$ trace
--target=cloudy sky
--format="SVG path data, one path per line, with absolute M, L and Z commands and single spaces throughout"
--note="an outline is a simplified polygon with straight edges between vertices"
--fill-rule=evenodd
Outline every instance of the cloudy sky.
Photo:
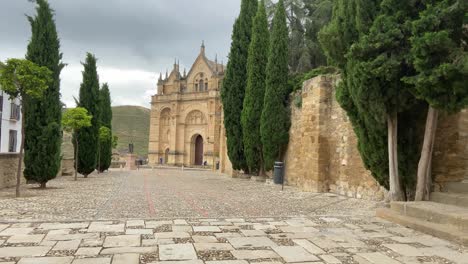
M 62 71 L 61 80 L 62 101 L 69 106 L 74 106 L 73 96 L 78 96 L 82 67 L 80 62 L 84 60 L 86 52 L 94 53 L 98 59 L 98 72 L 101 83 L 108 82 L 111 90 L 113 105 L 138 105 L 149 107 L 150 95 L 156 92 L 155 88 L 159 73 L 171 69 L 175 58 L 180 60 L 181 68 L 189 68 L 198 54 L 201 42 L 205 40 L 207 56 L 213 59 L 216 53 L 219 59 L 226 61 L 229 50 L 232 25 L 239 11 L 241 0 L 48 0 L 56 14 L 56 22 L 64 56 L 63 61 L 69 65 Z M 0 0 L 0 60 L 4 61 L 8 58 L 24 57 L 31 32 L 25 14 L 35 15 L 34 4 L 26 0 Z

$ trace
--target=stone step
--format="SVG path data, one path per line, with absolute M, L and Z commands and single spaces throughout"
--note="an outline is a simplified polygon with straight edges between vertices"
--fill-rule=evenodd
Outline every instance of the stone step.
M 435 192 L 434 192 L 431 195 L 431 201 L 439 203 L 453 205 L 463 207 L 467 207 L 468 209 L 468 194 L 458 193 Z
M 425 201 L 423 202 L 391 202 L 391 209 L 401 214 L 401 215 L 406 216 L 417 218 L 421 220 L 439 224 L 444 224 L 448 226 L 451 226 L 459 230 L 459 231 L 468 232 L 468 208 L 451 205 Z
M 468 246 L 468 232 L 461 232 L 456 228 L 450 225 L 430 222 L 413 217 L 405 216 L 394 210 L 387 208 L 379 208 L 376 212 L 376 216 L 387 220 L 416 230 L 421 232 L 441 238 L 456 242 L 464 246 Z
M 455 193 L 467 193 L 468 195 L 468 182 L 466 179 L 460 182 L 450 182 L 445 184 L 444 189 L 446 192 Z

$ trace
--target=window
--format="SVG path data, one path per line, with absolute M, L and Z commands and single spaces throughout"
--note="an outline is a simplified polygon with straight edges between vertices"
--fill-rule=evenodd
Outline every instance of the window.
M 8 151 L 11 152 L 17 152 L 17 131 L 15 130 L 10 130 L 9 133 L 9 147 Z
M 199 83 L 199 91 L 204 91 L 204 85 L 203 80 L 200 80 Z
M 205 91 L 208 91 L 208 82 L 206 80 L 205 87 Z
M 198 84 L 196 82 L 195 87 L 195 91 L 198 91 Z
M 20 106 L 14 103 L 11 103 L 11 108 L 10 119 L 15 120 L 19 120 L 20 118 Z

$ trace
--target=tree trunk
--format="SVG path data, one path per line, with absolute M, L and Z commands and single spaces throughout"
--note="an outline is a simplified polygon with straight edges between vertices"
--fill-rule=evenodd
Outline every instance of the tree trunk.
M 388 136 L 388 143 L 389 165 L 389 173 L 390 193 L 389 193 L 391 201 L 404 201 L 404 194 L 402 188 L 398 170 L 398 161 L 397 144 L 397 140 L 398 122 L 397 113 L 393 113 L 387 116 Z
M 75 173 L 74 180 L 77 181 L 77 177 L 78 165 L 78 149 L 79 145 L 78 144 L 78 139 L 76 135 L 75 143 L 76 142 L 75 159 Z M 75 131 L 75 135 L 77 134 Z
M 19 155 L 19 160 L 17 170 L 16 193 L 16 197 L 20 197 L 20 189 L 22 172 L 23 152 L 25 136 L 24 134 L 25 128 L 24 130 L 25 123 L 24 112 L 24 108 L 22 104 L 22 102 L 20 102 L 21 106 L 21 132 L 21 141 Z
M 429 200 L 430 192 L 432 181 L 431 165 L 432 161 L 432 156 L 435 137 L 437 127 L 438 115 L 438 110 L 433 108 L 429 106 L 426 122 L 425 130 L 424 139 L 421 155 L 418 166 L 417 179 L 417 183 L 415 196 L 415 200 L 418 201 Z
M 40 189 L 46 189 L 46 186 L 47 182 L 43 182 L 45 183 L 40 183 Z

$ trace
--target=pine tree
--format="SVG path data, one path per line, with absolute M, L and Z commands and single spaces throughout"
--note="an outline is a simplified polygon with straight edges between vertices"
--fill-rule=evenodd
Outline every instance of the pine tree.
M 348 63 L 346 55 L 353 44 L 358 41 L 360 35 L 365 35 L 368 31 L 369 26 L 378 12 L 378 6 L 380 1 L 370 0 L 360 0 L 361 5 L 365 8 L 365 13 L 373 15 L 365 16 L 365 21 L 360 21 L 364 17 L 356 15 L 356 0 L 338 0 L 334 2 L 332 19 L 330 23 L 319 31 L 319 41 L 330 63 L 340 69 L 342 80 L 336 88 L 336 97 L 341 106 L 347 113 L 353 126 L 356 135 L 358 139 L 358 149 L 362 159 L 366 168 L 370 170 L 375 179 L 382 185 L 388 188 L 388 167 L 387 144 L 386 135 L 387 135 L 385 123 L 376 121 L 367 115 L 368 111 L 361 111 L 354 99 L 359 99 L 359 95 L 354 93 L 359 90 L 353 85 L 353 80 L 352 76 L 348 77 L 348 71 L 353 69 L 353 62 Z M 357 32 L 357 24 L 361 25 Z
M 248 51 L 251 39 L 252 22 L 257 10 L 257 0 L 242 0 L 241 5 L 241 11 L 239 16 L 236 20 L 233 28 L 231 48 L 229 56 L 229 60 L 226 71 L 226 75 L 221 92 L 221 96 L 223 104 L 225 129 L 226 129 L 228 155 L 232 164 L 234 169 L 248 171 L 247 163 L 245 159 L 241 121 L 241 115 L 247 82 L 247 66 Z
M 432 155 L 438 116 L 440 111 L 451 113 L 457 112 L 468 106 L 468 91 L 466 83 L 468 79 L 468 48 L 466 40 L 468 30 L 464 24 L 464 17 L 468 12 L 468 5 L 466 1 L 448 0 L 440 1 L 425 1 L 425 9 L 419 14 L 419 18 L 412 22 L 411 58 L 416 70 L 415 76 L 406 78 L 407 83 L 414 85 L 413 93 L 419 98 L 426 101 L 429 105 L 424 136 L 424 142 L 418 167 L 417 184 L 415 200 L 428 200 L 431 189 L 432 178 L 431 169 Z
M 105 127 L 112 131 L 112 112 L 110 94 L 108 84 L 104 83 L 100 91 L 100 126 Z M 109 138 L 104 138 L 104 140 L 100 140 L 98 170 L 101 172 L 108 170 L 111 164 L 112 156 L 112 132 L 110 132 Z
M 261 177 L 263 169 L 262 146 L 260 131 L 260 120 L 263 107 L 263 103 L 265 90 L 266 67 L 268 62 L 269 40 L 268 22 L 265 8 L 263 0 L 259 4 L 257 13 L 254 19 L 252 31 L 252 40 L 249 49 L 247 67 L 247 86 L 242 111 L 241 120 L 243 131 L 243 139 L 245 156 L 249 170 L 253 173 L 258 173 Z
M 38 65 L 47 67 L 53 74 L 52 76 L 53 80 L 46 91 L 45 91 L 41 100 L 28 97 L 24 98 L 25 116 L 25 140 L 24 144 L 25 158 L 25 166 L 24 175 L 26 179 L 40 183 L 42 188 L 45 188 L 48 181 L 56 177 L 60 169 L 61 161 L 61 125 L 62 105 L 60 99 L 60 74 L 65 64 L 61 63 L 62 55 L 60 52 L 60 42 L 57 34 L 53 11 L 46 0 L 37 0 L 36 17 L 28 17 L 31 26 L 32 36 L 27 48 L 26 58 Z
M 261 119 L 261 136 L 263 147 L 264 166 L 265 170 L 272 170 L 275 160 L 281 159 L 281 157 L 289 140 L 289 132 L 290 122 L 289 111 L 287 103 L 289 93 L 288 78 L 288 31 L 285 10 L 283 0 L 279 0 L 273 21 L 273 25 L 270 42 L 270 52 L 266 72 L 266 81 L 264 103 Z
M 97 72 L 96 59 L 94 55 L 88 53 L 84 64 L 83 79 L 80 87 L 78 108 L 79 107 L 85 108 L 92 117 L 91 126 L 80 129 L 76 134 L 78 142 L 80 142 L 80 150 L 78 153 L 78 172 L 84 175 L 85 178 L 96 169 L 97 162 L 97 158 L 99 138 L 99 81 Z

